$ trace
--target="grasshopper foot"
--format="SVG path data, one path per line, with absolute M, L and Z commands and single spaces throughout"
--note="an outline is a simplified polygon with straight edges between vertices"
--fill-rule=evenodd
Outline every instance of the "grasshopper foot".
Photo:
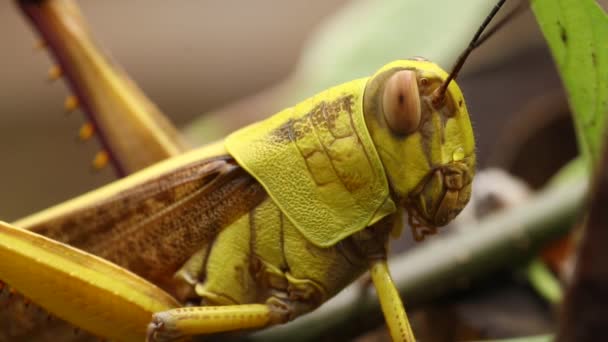
M 171 316 L 166 312 L 161 312 L 153 315 L 152 321 L 149 324 L 147 328 L 146 338 L 146 342 L 157 342 L 180 341 L 185 341 L 189 339 L 179 332 L 175 325 Z

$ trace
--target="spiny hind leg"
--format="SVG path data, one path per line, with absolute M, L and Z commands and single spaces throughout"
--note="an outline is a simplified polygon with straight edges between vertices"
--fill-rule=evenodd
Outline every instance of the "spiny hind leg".
M 44 45 L 53 55 L 58 65 L 52 68 L 49 73 L 50 79 L 66 78 L 73 94 L 65 102 L 66 111 L 82 108 L 90 122 L 81 128 L 79 135 L 83 140 L 97 133 L 104 150 L 96 156 L 93 163 L 93 167 L 101 167 L 108 162 L 112 162 L 121 177 L 170 157 L 179 154 L 188 149 L 175 128 L 157 107 L 143 92 L 96 44 L 75 1 L 71 0 L 16 0 L 18 6 L 44 40 Z

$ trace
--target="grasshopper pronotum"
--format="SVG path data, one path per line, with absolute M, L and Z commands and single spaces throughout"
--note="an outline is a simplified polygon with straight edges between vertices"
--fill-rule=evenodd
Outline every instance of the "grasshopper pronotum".
M 89 36 L 76 6 L 71 0 L 18 1 L 38 29 L 59 63 L 55 76 L 65 75 L 75 94 L 66 104 L 69 108 L 79 106 L 89 114 L 108 154 L 99 156 L 99 162 L 112 161 L 127 178 L 11 224 L 0 224 L 0 257 L 13 262 L 0 264 L 0 279 L 49 312 L 91 333 L 116 340 L 171 340 L 193 335 L 258 328 L 286 322 L 316 308 L 369 269 L 393 340 L 415 340 L 386 264 L 386 247 L 390 234 L 401 232 L 400 218 L 407 210 L 413 235 L 418 241 L 453 219 L 469 200 L 475 165 L 474 138 L 463 96 L 453 79 L 503 1 L 496 6 L 450 74 L 424 59 L 400 60 L 385 65 L 372 76 L 333 87 L 263 121 L 235 132 L 222 141 L 188 152 L 170 124 L 126 77 L 100 54 Z M 35 315 L 20 312 L 23 302 L 13 301 L 7 309 L 17 317 L 6 337 L 40 339 L 50 336 L 31 330 L 43 323 Z M 119 114 L 124 128 L 115 131 L 112 115 Z M 147 147 L 134 157 L 132 139 Z

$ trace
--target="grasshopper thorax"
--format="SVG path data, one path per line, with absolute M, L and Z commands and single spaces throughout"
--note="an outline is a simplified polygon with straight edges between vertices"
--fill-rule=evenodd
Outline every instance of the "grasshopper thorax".
M 475 163 L 475 152 L 473 132 L 462 93 L 455 82 L 451 82 L 447 88 L 444 99 L 439 103 L 434 100 L 433 93 L 447 80 L 448 74 L 434 63 L 417 59 L 398 61 L 386 65 L 368 80 L 365 90 L 363 106 L 365 121 L 386 172 L 394 201 L 409 211 L 411 222 L 432 228 L 445 225 L 461 211 L 469 200 Z

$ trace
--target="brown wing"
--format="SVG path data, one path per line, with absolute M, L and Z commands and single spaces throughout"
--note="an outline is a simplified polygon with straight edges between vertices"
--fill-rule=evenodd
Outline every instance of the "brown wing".
M 196 162 L 176 169 L 120 192 L 100 203 L 74 211 L 25 228 L 96 254 L 136 273 L 172 292 L 172 276 L 191 255 L 204 245 L 211 242 L 220 230 L 259 204 L 267 195 L 259 183 L 241 168 L 229 157 L 219 157 Z M 75 334 L 68 324 L 53 318 L 47 321 L 47 314 L 24 300 L 20 295 L 0 291 L 0 341 L 23 340 L 59 340 L 82 341 L 90 340 L 91 336 L 82 332 Z
M 130 270 L 172 292 L 169 284 L 173 275 L 192 254 L 214 238 L 221 229 L 260 203 L 267 196 L 259 183 L 228 157 L 219 157 L 190 164 L 124 191 L 100 203 L 29 228 L 33 231 L 100 256 Z

